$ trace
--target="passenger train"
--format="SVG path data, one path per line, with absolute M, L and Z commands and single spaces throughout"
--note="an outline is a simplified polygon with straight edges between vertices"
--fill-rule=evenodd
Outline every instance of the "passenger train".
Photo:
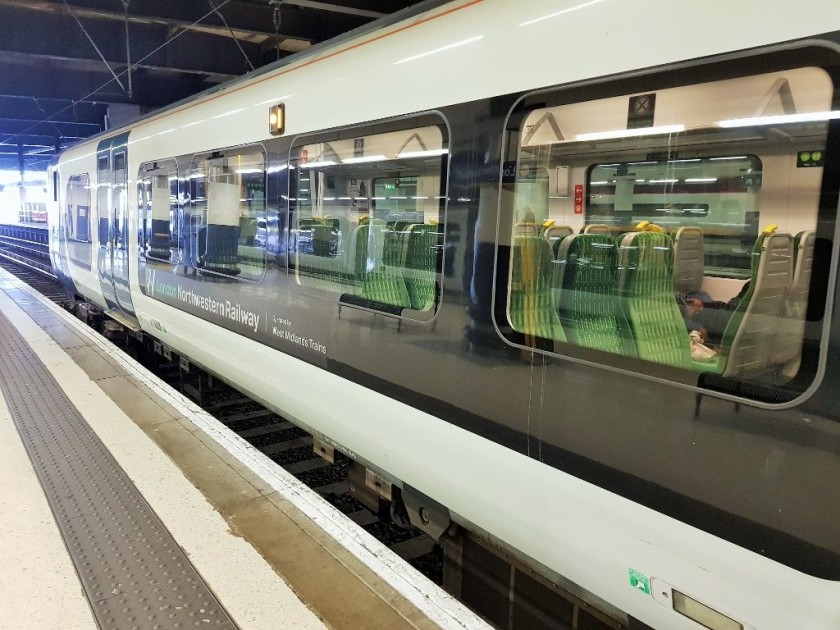
M 840 168 L 840 16 L 832 0 L 805 3 L 572 0 L 433 0 L 64 151 L 53 168 L 49 225 L 52 262 L 69 290 L 258 399 L 392 484 L 415 522 L 440 536 L 454 524 L 485 537 L 533 570 L 639 628 L 840 628 L 840 381 L 835 248 Z

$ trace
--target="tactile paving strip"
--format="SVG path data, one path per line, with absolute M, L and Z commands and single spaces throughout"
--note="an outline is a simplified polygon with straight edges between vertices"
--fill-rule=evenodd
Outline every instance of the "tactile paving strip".
M 44 490 L 100 628 L 107 630 L 191 628 L 196 627 L 234 630 L 236 626 L 188 560 L 184 553 L 43 364 L 4 316 L 0 313 L 0 386 Z

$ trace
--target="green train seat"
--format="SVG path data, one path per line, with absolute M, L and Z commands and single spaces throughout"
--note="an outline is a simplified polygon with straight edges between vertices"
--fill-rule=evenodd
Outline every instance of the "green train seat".
M 619 250 L 619 293 L 630 334 L 638 357 L 653 362 L 680 367 L 690 367 L 690 343 L 686 327 L 674 296 L 672 269 L 672 243 L 669 235 L 659 232 L 629 232 L 623 237 Z
M 509 285 L 508 318 L 515 331 L 528 335 L 561 341 L 565 341 L 565 336 L 554 303 L 552 292 L 554 273 L 552 256 L 548 241 L 539 236 L 515 236 L 512 251 L 511 269 Z
M 410 300 L 402 272 L 405 259 L 405 243 L 400 232 L 387 228 L 382 220 L 373 220 L 367 225 L 359 227 L 363 229 L 357 239 L 356 268 L 361 275 L 359 283 L 361 287 L 361 295 L 364 299 L 397 307 L 410 307 Z
M 568 236 L 562 241 L 558 258 L 558 311 L 563 329 L 569 342 L 581 346 L 622 355 L 632 354 L 632 347 L 621 333 L 627 328 L 618 299 L 617 248 L 613 239 L 607 234 L 581 234 Z
M 415 224 L 407 227 L 404 235 L 405 243 L 405 258 L 403 270 L 403 274 L 411 308 L 422 311 L 429 310 L 434 306 L 437 288 L 436 275 L 438 252 L 441 241 L 436 226 L 425 224 Z

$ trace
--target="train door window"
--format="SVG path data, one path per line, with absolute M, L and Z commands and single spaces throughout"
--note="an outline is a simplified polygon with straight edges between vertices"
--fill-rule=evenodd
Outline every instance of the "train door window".
M 499 328 L 513 343 L 710 388 L 775 402 L 796 397 L 815 379 L 821 339 L 819 322 L 825 313 L 825 289 L 814 290 L 818 273 L 827 276 L 828 268 L 817 252 L 828 251 L 836 209 L 821 207 L 821 191 L 838 182 L 823 182 L 823 165 L 829 128 L 840 115 L 832 109 L 835 90 L 830 74 L 821 68 L 801 67 L 736 78 L 674 86 L 672 81 L 642 94 L 627 92 L 627 81 L 603 99 L 579 101 L 560 91 L 525 97 L 509 118 L 500 213 L 500 272 L 506 275 L 505 317 Z
M 139 236 L 139 250 L 141 258 L 148 261 L 177 264 L 179 243 L 178 232 L 178 225 L 181 218 L 181 199 L 179 195 L 179 184 L 177 162 L 173 160 L 165 160 L 141 165 L 138 180 Z
M 89 177 L 87 173 L 70 176 L 67 185 L 66 205 L 63 209 L 62 229 L 65 235 L 68 246 L 68 256 L 73 263 L 86 269 L 90 269 L 92 255 L 91 246 L 91 221 L 90 212 L 91 198 Z
M 107 153 L 99 156 L 97 162 L 97 196 L 98 238 L 100 247 L 105 247 L 109 239 L 108 212 L 111 196 L 110 160 Z
M 209 276 L 220 276 L 250 281 L 260 281 L 265 274 L 266 264 L 265 242 L 266 198 L 265 156 L 261 148 L 248 147 L 240 149 L 215 152 L 209 155 L 197 156 L 193 161 L 190 177 L 191 200 L 185 223 L 183 239 L 186 251 L 182 254 L 187 265 Z
M 126 155 L 125 150 L 114 152 L 113 159 L 113 180 L 112 201 L 114 205 L 113 224 L 113 232 L 112 236 L 115 249 L 125 251 L 127 238 L 127 184 Z
M 291 219 L 293 254 L 292 264 L 298 284 L 326 296 L 337 296 L 342 304 L 428 321 L 436 311 L 440 293 L 448 154 L 448 137 L 444 121 L 438 115 L 422 115 L 413 118 L 361 128 L 321 133 L 298 138 L 293 145 L 290 163 L 290 204 L 295 216 Z

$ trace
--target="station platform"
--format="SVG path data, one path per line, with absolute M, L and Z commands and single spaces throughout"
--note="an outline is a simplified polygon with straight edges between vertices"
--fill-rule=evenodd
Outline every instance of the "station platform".
M 340 628 L 487 628 L 483 621 L 403 562 L 400 558 L 228 429 L 52 302 L 0 268 L 0 559 L 0 629 L 188 628 L 295 629 Z

